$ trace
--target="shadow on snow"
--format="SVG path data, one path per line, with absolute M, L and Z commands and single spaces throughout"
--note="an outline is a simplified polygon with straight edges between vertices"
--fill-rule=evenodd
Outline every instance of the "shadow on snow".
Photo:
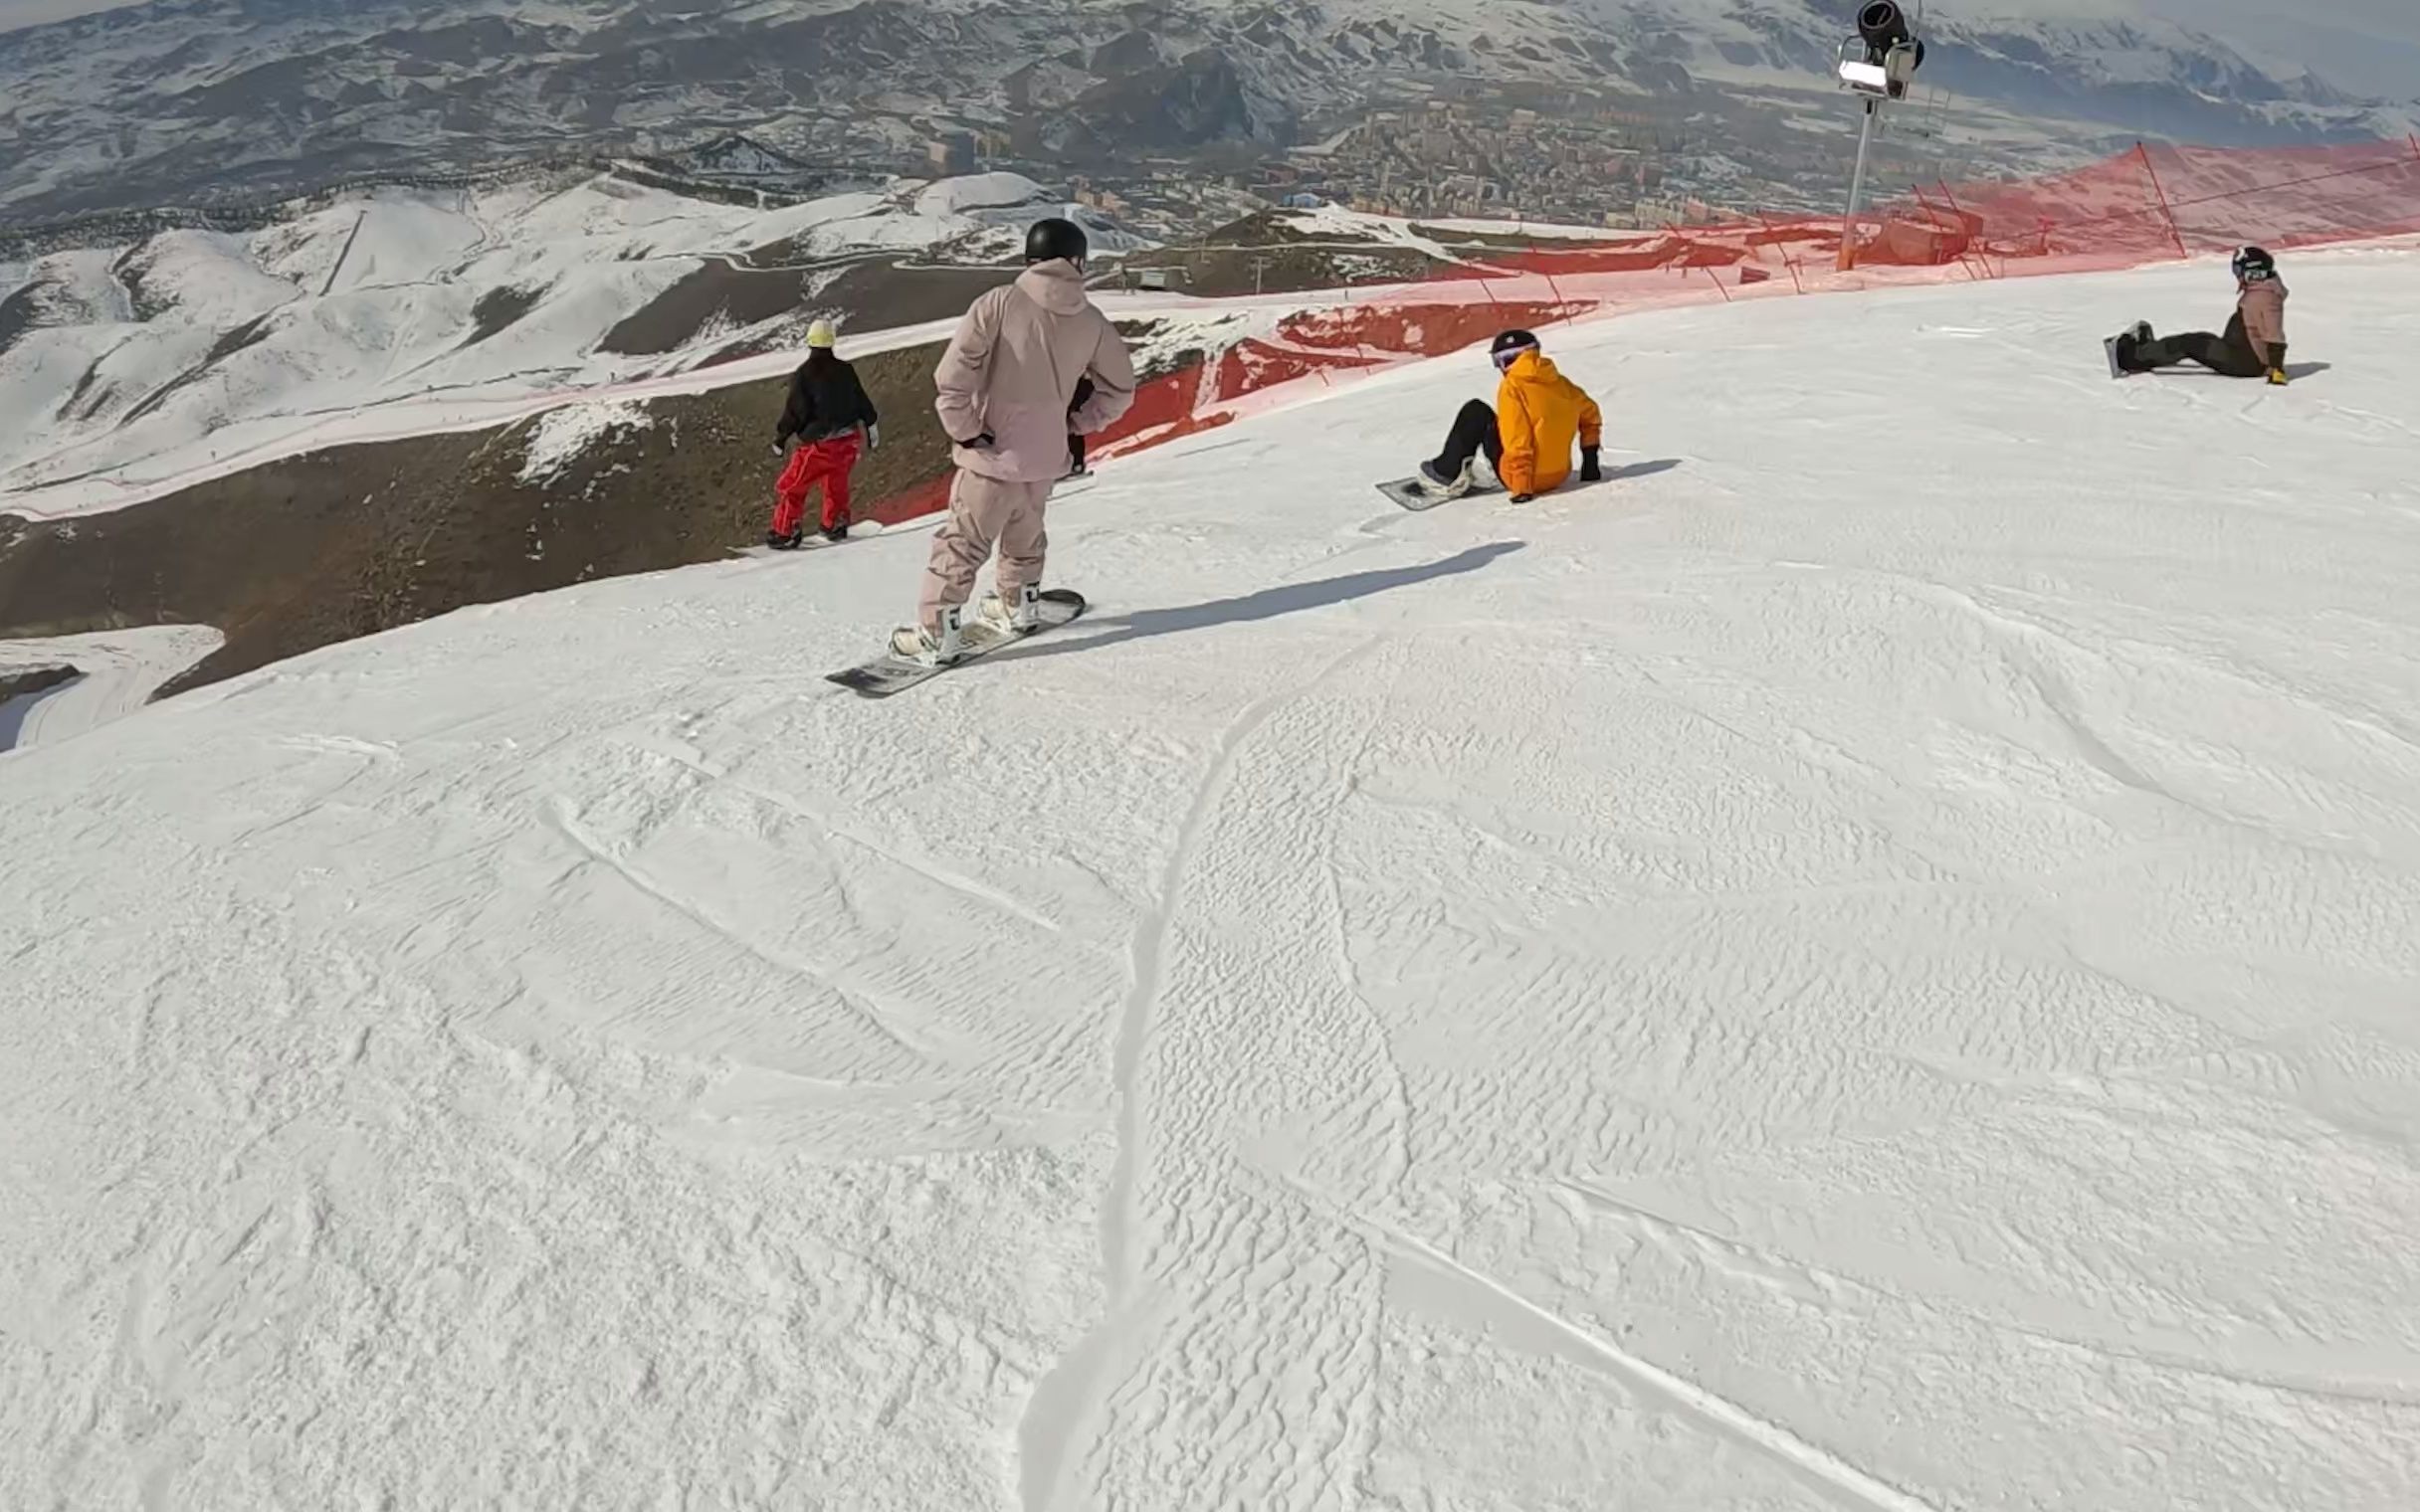
M 1475 571 L 1523 546 L 1521 541 L 1502 541 L 1477 546 L 1441 560 L 1414 566 L 1372 570 L 1297 584 L 1281 585 L 1238 597 L 1084 621 L 1086 625 L 1105 627 L 1109 633 L 1052 640 L 1027 647 L 1003 650 L 993 660 L 1002 662 L 1099 650 L 1115 644 L 1233 624 L 1256 622 L 1359 599 L 1385 592 Z

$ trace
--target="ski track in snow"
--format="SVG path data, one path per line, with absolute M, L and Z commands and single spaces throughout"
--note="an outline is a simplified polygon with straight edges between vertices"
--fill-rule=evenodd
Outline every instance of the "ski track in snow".
M 2296 345 L 2334 366 L 2280 394 L 2094 378 L 2101 329 L 2219 302 L 2205 268 L 1663 312 L 1555 333 L 1555 356 L 1605 402 L 1612 451 L 1669 467 L 1536 501 L 1380 512 L 1368 484 L 1429 448 L 1485 362 L 1440 362 L 1112 465 L 1054 513 L 1054 569 L 1096 600 L 1082 625 L 878 705 L 820 683 L 906 608 L 927 537 L 878 537 L 842 556 L 739 560 L 475 609 L 244 675 L 0 763 L 0 1506 L 696 1506 L 1468 1512 L 1589 1508 L 2397 1512 L 2420 1503 L 2420 1026 L 2419 507 L 2394 433 L 2420 258 L 2384 250 L 2310 260 L 2296 281 Z

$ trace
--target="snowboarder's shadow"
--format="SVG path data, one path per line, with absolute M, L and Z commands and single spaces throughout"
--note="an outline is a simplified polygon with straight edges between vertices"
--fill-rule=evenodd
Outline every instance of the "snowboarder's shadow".
M 2288 363 L 2285 370 L 2290 380 L 2298 381 L 2329 371 L 2333 365 L 2323 361 L 2314 362 Z
M 1098 650 L 1113 644 L 1230 624 L 1260 621 L 1357 599 L 1395 589 L 1475 571 L 1505 555 L 1523 548 L 1521 541 L 1500 541 L 1474 547 L 1440 560 L 1414 566 L 1371 570 L 1302 583 L 1280 585 L 1235 598 L 1088 620 L 1083 624 L 1108 628 L 1108 633 L 1052 640 L 1024 648 L 1007 649 L 995 654 L 994 662 L 1004 662 Z
M 1683 459 L 1667 458 L 1632 464 L 1608 471 L 1603 475 L 1605 482 L 1618 481 L 1652 475 L 1675 470 L 1683 466 Z

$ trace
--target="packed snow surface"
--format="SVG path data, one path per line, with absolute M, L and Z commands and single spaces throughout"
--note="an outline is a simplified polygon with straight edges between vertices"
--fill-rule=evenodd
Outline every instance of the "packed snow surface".
M 1096 597 L 1086 622 L 881 704 L 815 677 L 867 652 L 912 601 L 921 536 L 611 582 L 453 616 L 245 675 L 0 767 L 0 1506 L 980 1509 L 2288 1509 L 2408 1512 L 2420 1475 L 2420 515 L 2408 355 L 2420 346 L 2420 256 L 2375 251 L 2295 261 L 2295 388 L 2101 374 L 2100 335 L 2138 315 L 2176 329 L 2225 315 L 2227 278 L 2211 267 L 1663 311 L 1550 334 L 1554 354 L 1605 401 L 1616 479 L 1515 508 L 1497 496 L 1409 515 L 1378 497 L 1492 376 L 1478 358 L 1402 370 L 1124 461 L 1053 517 L 1053 576 Z

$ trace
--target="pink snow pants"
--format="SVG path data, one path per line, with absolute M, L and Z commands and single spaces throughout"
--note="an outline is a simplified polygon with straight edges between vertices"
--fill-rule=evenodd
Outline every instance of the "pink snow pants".
M 922 582 L 918 611 L 920 624 L 937 633 L 941 609 L 967 603 L 979 571 L 997 545 L 996 588 L 1004 600 L 1014 600 L 1026 585 L 1041 582 L 1046 552 L 1045 507 L 1053 482 L 1019 482 L 997 479 L 961 470 L 953 480 L 947 518 L 935 535 Z

